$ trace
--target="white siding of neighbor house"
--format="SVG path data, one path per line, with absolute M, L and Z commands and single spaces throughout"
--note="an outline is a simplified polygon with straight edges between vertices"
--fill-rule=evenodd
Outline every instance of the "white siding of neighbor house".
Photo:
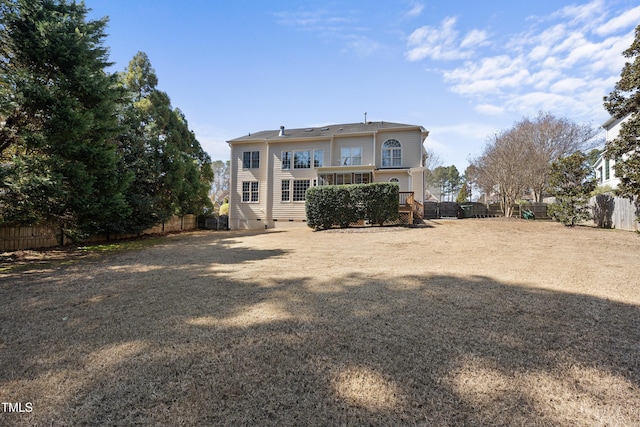
M 615 162 L 612 158 L 608 163 L 609 169 L 609 177 L 607 180 L 606 170 L 607 162 L 602 155 L 600 156 L 594 165 L 596 173 L 597 182 L 599 186 L 609 186 L 613 189 L 615 189 L 619 183 L 619 179 L 615 175 Z
M 399 131 L 379 132 L 376 136 L 376 167 L 382 167 L 382 146 L 384 142 L 390 139 L 395 139 L 400 142 L 402 150 L 402 167 L 417 167 L 421 166 L 422 158 L 422 147 L 421 132 L 414 130 L 409 131 Z M 400 190 L 404 192 L 408 190 Z
M 231 222 L 230 226 L 235 229 L 258 228 L 264 228 L 264 222 L 266 219 L 267 205 L 268 201 L 267 175 L 268 167 L 267 146 L 263 143 L 255 143 L 251 144 L 238 144 L 232 147 L 231 160 L 235 165 L 231 169 L 235 172 L 231 178 L 230 195 L 231 202 L 229 215 Z M 242 181 L 259 181 L 259 203 L 242 203 Z M 243 169 L 243 151 L 260 151 L 260 168 Z
M 298 142 L 292 141 L 287 143 L 277 144 L 272 144 L 271 148 L 273 163 L 273 178 L 272 183 L 273 193 L 272 218 L 278 222 L 288 221 L 290 220 L 301 221 L 306 219 L 305 201 L 301 201 L 293 202 L 293 181 L 309 179 L 311 187 L 317 178 L 317 169 L 313 167 L 314 155 L 314 150 L 323 150 L 323 164 L 326 166 L 330 160 L 329 154 L 330 150 L 330 140 L 323 141 L 306 141 Z M 290 170 L 282 170 L 282 151 L 311 151 L 311 169 L 297 169 L 293 168 L 293 157 Z M 281 184 L 282 180 L 291 180 L 290 189 L 291 201 L 287 202 L 282 202 L 282 188 Z
M 619 135 L 622 123 L 626 121 L 626 118 L 621 120 L 617 120 L 613 123 L 611 127 L 607 128 L 605 128 L 605 138 L 607 142 L 612 140 L 614 139 Z
M 614 189 L 618 186 L 620 180 L 615 174 L 615 160 L 611 159 L 607 162 L 604 158 L 602 154 L 593 166 L 596 173 L 596 177 L 600 186 L 609 186 Z M 612 141 L 619 136 L 622 124 L 626 121 L 628 117 L 621 119 L 611 119 L 603 126 L 605 130 L 605 138 L 606 142 Z M 609 164 L 609 179 L 607 179 L 606 168 L 607 163 Z

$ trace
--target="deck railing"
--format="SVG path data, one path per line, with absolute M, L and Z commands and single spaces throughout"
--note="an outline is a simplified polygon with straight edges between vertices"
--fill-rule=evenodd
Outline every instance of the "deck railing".
M 415 200 L 414 192 L 399 192 L 399 204 L 400 212 L 408 213 L 409 217 L 409 224 L 412 224 L 414 216 L 418 218 L 423 218 L 424 213 L 424 209 L 423 204 Z
M 414 192 L 410 191 L 412 192 L 399 192 L 399 204 L 400 206 L 404 206 L 413 205 L 414 201 Z

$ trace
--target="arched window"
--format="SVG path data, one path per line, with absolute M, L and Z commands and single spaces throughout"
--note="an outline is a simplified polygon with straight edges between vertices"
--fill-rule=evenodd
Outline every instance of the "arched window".
M 400 142 L 394 139 L 389 139 L 383 143 L 382 148 L 382 167 L 398 167 L 402 166 L 402 153 L 401 146 Z
M 399 179 L 395 177 L 394 177 L 390 179 L 389 180 L 390 183 L 394 183 L 399 185 L 400 183 Z

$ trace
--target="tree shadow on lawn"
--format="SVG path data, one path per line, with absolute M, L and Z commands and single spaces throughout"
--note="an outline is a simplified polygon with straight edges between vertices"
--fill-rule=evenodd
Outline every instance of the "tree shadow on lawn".
M 604 299 L 501 283 L 488 277 L 423 276 L 404 275 L 381 280 L 353 273 L 328 282 L 312 277 L 231 279 L 213 268 L 206 248 L 212 244 L 203 239 L 192 255 L 180 251 L 162 265 L 141 265 L 130 253 L 109 262 L 64 267 L 55 272 L 30 272 L 1 281 L 0 395 L 4 401 L 33 403 L 33 413 L 0 413 L 0 424 L 113 425 L 147 424 L 178 425 L 586 425 L 599 424 L 631 425 L 640 423 L 640 307 Z M 214 243 L 216 254 L 224 249 L 239 269 L 255 260 L 283 257 L 287 250 L 258 251 L 224 239 Z

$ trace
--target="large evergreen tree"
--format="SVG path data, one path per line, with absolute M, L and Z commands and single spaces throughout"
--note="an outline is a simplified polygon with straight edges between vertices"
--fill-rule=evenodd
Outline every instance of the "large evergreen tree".
M 615 160 L 615 168 L 616 174 L 620 179 L 617 190 L 618 195 L 634 200 L 640 198 L 640 64 L 640 24 L 635 29 L 635 38 L 632 45 L 622 53 L 628 60 L 622 70 L 620 79 L 616 84 L 614 90 L 604 98 L 604 106 L 611 115 L 619 119 L 628 118 L 622 123 L 619 136 L 612 141 L 608 141 L 605 147 L 605 155 L 609 158 Z
M 569 156 L 556 160 L 551 164 L 549 180 L 549 193 L 556 197 L 556 202 L 549 207 L 550 215 L 555 219 L 567 226 L 574 226 L 582 221 L 593 219 L 589 203 L 592 191 L 596 188 L 597 184 L 593 174 L 593 170 L 588 161 L 588 157 L 579 151 Z
M 452 165 L 447 167 L 441 166 L 436 167 L 433 171 L 429 171 L 427 175 L 427 184 L 438 189 L 441 201 L 447 200 L 452 201 L 459 190 L 462 180 L 458 171 L 455 165 Z
M 2 0 L 0 22 L 0 81 L 3 99 L 0 108 L 3 123 L 0 130 L 0 148 L 5 158 L 5 165 L 2 169 L 1 213 L 3 222 L 28 223 L 43 221 L 59 224 L 72 236 L 89 233 L 118 231 L 129 209 L 122 193 L 127 184 L 127 175 L 118 172 L 116 146 L 113 142 L 117 124 L 115 110 L 120 96 L 115 77 L 104 72 L 109 65 L 107 49 L 102 45 L 107 19 L 86 21 L 87 9 L 84 4 L 62 0 Z
M 126 194 L 132 213 L 127 221 L 132 231 L 139 231 L 164 220 L 175 214 L 201 213 L 205 207 L 212 206 L 208 196 L 213 175 L 210 158 L 202 149 L 193 132 L 189 130 L 186 118 L 179 109 L 173 109 L 168 94 L 157 89 L 158 79 L 147 55 L 142 52 L 138 52 L 121 75 L 121 83 L 128 95 L 128 102 L 120 113 L 121 126 L 120 147 L 124 169 L 132 171 L 134 179 Z

